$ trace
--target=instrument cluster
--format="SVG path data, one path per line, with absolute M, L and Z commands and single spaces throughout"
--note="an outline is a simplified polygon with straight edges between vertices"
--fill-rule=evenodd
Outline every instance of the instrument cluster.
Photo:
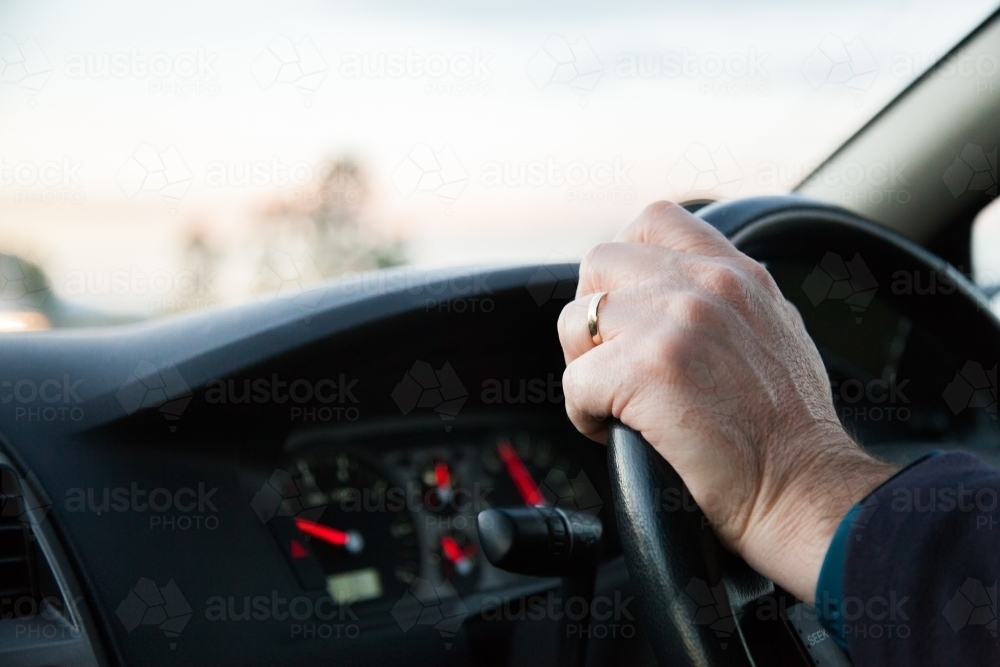
M 391 447 L 382 442 L 315 440 L 292 451 L 284 466 L 283 512 L 294 529 L 274 530 L 297 572 L 313 572 L 304 576 L 322 588 L 339 604 L 351 604 L 359 613 L 393 606 L 416 583 L 431 584 L 439 595 L 465 596 L 499 590 L 524 582 L 526 578 L 495 569 L 482 555 L 477 532 L 477 513 L 491 507 L 523 505 L 560 508 L 597 513 L 603 505 L 601 495 L 592 483 L 579 452 L 554 438 L 526 432 L 508 433 L 489 432 L 472 438 L 431 440 L 406 447 Z

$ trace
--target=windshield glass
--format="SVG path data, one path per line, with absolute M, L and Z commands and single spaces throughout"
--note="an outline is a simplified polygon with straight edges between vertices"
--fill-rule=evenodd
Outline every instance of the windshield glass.
M 787 191 L 995 8 L 995 0 L 806 3 L 798 2 L 515 2 L 377 0 L 332 2 L 52 2 L 5 1 L 0 9 L 0 106 L 0 234 L 4 311 L 34 313 L 14 320 L 13 328 L 92 324 L 219 308 L 227 303 L 272 298 L 328 277 L 401 264 L 421 267 L 576 260 L 593 243 L 610 237 L 652 200 L 721 199 Z

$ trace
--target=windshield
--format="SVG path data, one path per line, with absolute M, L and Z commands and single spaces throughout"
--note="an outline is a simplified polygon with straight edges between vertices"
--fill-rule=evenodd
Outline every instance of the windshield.
M 721 199 L 787 191 L 995 8 L 995 0 L 888 2 L 516 2 L 374 0 L 334 2 L 24 2 L 0 6 L 0 106 L 0 244 L 5 312 L 31 312 L 11 326 L 33 328 L 134 320 L 272 298 L 339 275 L 402 264 L 423 267 L 576 260 L 593 243 L 611 236 L 653 200 Z

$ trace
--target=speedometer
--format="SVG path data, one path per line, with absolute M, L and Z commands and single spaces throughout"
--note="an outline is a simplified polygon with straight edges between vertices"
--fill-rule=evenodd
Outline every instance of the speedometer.
M 375 464 L 348 450 L 320 448 L 292 460 L 289 472 L 298 477 L 313 506 L 326 505 L 318 518 L 295 517 L 295 525 L 309 543 L 326 576 L 327 590 L 335 601 L 341 604 L 358 603 L 381 598 L 398 599 L 419 574 L 420 556 L 414 521 L 406 506 L 405 495 L 401 488 L 394 488 Z

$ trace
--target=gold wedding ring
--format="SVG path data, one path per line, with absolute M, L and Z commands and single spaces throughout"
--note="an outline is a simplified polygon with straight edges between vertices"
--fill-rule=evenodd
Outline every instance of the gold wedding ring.
M 606 296 L 607 292 L 597 292 L 592 298 L 588 310 L 587 322 L 590 335 L 594 344 L 598 345 L 602 344 L 603 340 L 600 333 L 599 326 L 598 312 L 600 305 L 602 299 Z

